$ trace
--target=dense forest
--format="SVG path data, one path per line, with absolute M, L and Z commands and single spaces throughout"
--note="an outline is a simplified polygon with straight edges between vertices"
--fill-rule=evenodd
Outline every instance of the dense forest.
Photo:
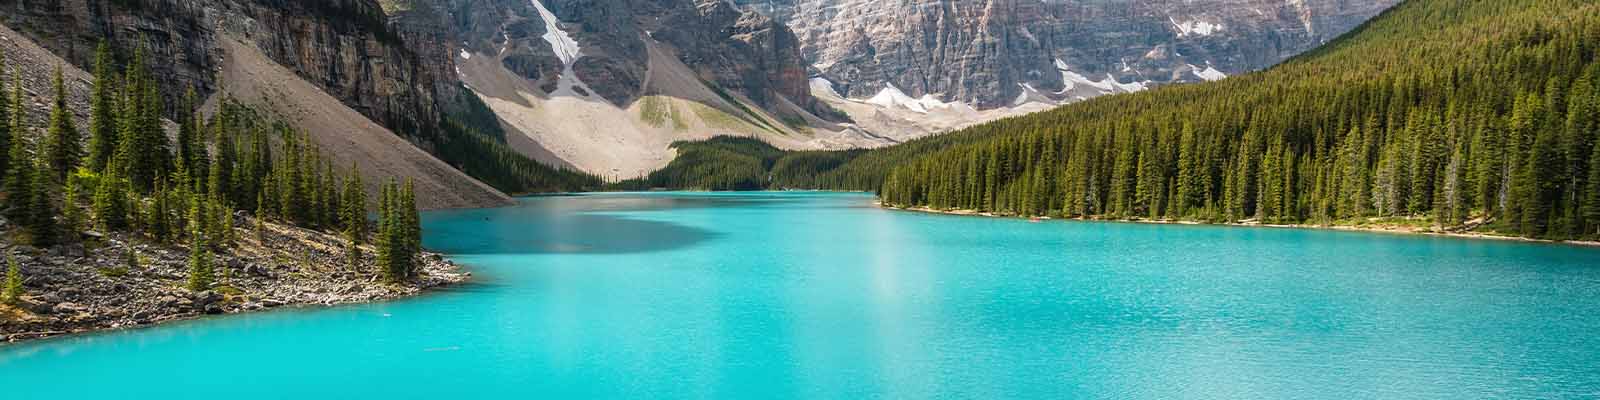
M 370 240 L 377 245 L 380 274 L 392 281 L 405 281 L 415 276 L 420 246 L 420 224 L 411 183 L 387 182 L 378 201 L 378 231 L 371 232 L 367 195 L 357 170 L 345 176 L 310 143 L 306 134 L 265 119 L 246 107 L 226 103 L 209 120 L 195 113 L 196 97 L 190 92 L 178 117 L 176 140 L 172 140 L 162 122 L 164 93 L 160 92 L 139 53 L 123 73 L 112 67 L 109 47 L 101 46 L 98 52 L 87 136 L 75 126 L 59 68 L 56 72 L 48 127 L 42 132 L 24 123 L 32 105 L 25 100 L 19 71 L 0 71 L 12 79 L 10 86 L 0 77 L 0 124 L 1 212 L 13 228 L 12 242 L 46 248 L 62 244 L 79 243 L 110 232 L 124 232 L 154 243 L 186 247 L 191 253 L 188 287 L 196 292 L 210 289 L 215 281 L 211 254 L 234 247 L 236 212 L 254 214 L 258 236 L 263 219 L 345 235 L 353 263 L 362 260 L 359 245 Z M 18 274 L 14 265 L 7 274 Z
M 678 154 L 669 165 L 642 178 L 613 183 L 607 187 L 613 190 L 639 190 L 655 188 L 674 188 L 698 190 L 776 190 L 818 187 L 816 171 L 830 170 L 845 164 L 865 151 L 859 150 L 831 152 L 817 151 L 783 151 L 757 139 L 740 137 L 720 136 L 704 141 L 682 141 L 671 144 Z
M 1421 0 L 1405 2 L 1330 44 L 1268 70 L 1211 83 L 1165 87 L 1141 93 L 1107 97 L 866 153 L 841 166 L 811 170 L 816 188 L 876 190 L 886 205 L 970 210 L 1012 215 L 1276 223 L 1353 224 L 1383 221 L 1561 239 L 1593 238 L 1600 234 L 1600 110 L 1600 3 L 1578 0 Z

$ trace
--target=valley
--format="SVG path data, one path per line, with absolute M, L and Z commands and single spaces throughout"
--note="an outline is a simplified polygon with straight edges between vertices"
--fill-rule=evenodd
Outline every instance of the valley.
M 1600 245 L 1600 2 L 1589 0 L 0 0 L 0 372 L 5 398 L 664 398 L 1582 398 L 1598 392 Z

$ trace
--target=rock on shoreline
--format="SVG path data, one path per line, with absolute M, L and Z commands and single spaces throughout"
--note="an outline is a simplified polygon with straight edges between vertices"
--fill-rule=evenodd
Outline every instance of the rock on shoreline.
M 384 283 L 378 275 L 372 245 L 364 246 L 362 268 L 349 268 L 342 238 L 325 233 L 267 222 L 258 238 L 253 228 L 236 228 L 237 242 L 214 256 L 217 284 L 213 290 L 197 293 L 186 290 L 188 248 L 182 245 L 155 243 L 137 235 L 88 233 L 83 243 L 40 249 L 0 240 L 0 253 L 12 253 L 22 268 L 26 293 L 17 306 L 0 305 L 0 344 L 81 332 L 136 327 L 212 314 L 233 314 L 297 305 L 328 305 L 380 301 L 417 295 L 429 289 L 464 282 L 472 276 L 438 254 L 423 253 L 420 277 L 409 283 L 397 284 Z M 139 260 L 138 267 L 128 268 L 124 260 L 131 250 Z M 241 214 L 235 226 L 254 227 L 254 220 Z

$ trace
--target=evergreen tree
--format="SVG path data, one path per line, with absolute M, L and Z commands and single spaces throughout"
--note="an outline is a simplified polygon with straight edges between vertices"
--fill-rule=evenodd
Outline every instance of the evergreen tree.
M 12 115 L 21 113 L 21 106 L 17 103 L 13 103 L 7 95 L 5 73 L 5 65 L 4 53 L 0 51 L 0 168 L 7 168 L 10 164 L 11 146 L 15 141 L 12 137 L 17 133 L 13 130 Z M 7 174 L 0 172 L 0 185 L 3 185 Z M 17 104 L 16 109 L 13 109 L 13 104 Z M 20 71 L 14 74 L 20 76 Z
M 1600 138 L 1597 138 L 1588 162 L 1590 173 L 1588 178 L 1587 193 L 1584 202 L 1584 215 L 1590 226 L 1588 233 L 1600 235 Z M 1595 133 L 1600 136 L 1600 131 Z
M 396 249 L 399 245 L 396 235 L 398 225 L 395 219 L 394 208 L 393 181 L 382 186 L 379 204 L 379 216 L 376 243 L 377 264 L 386 281 L 396 282 L 404 279 L 404 273 L 399 266 L 398 252 Z
M 56 244 L 59 237 L 59 227 L 56 221 L 58 212 L 55 199 L 60 185 L 55 177 L 55 173 L 48 168 L 47 160 L 40 160 L 33 170 L 29 204 L 30 214 L 23 224 L 30 235 L 34 245 L 43 247 Z
M 191 245 L 190 256 L 188 263 L 189 273 L 187 288 L 193 292 L 199 292 L 210 290 L 215 280 L 210 250 L 204 244 L 202 238 L 196 237 Z
M 416 206 L 414 184 L 413 178 L 407 177 L 402 191 L 401 206 L 401 216 L 405 224 L 404 234 L 406 240 L 405 255 L 409 263 L 421 253 L 421 230 L 419 210 Z
M 7 269 L 4 287 L 0 292 L 0 301 L 9 304 L 18 304 L 24 292 L 21 268 L 13 256 L 8 254 L 7 257 Z
M 343 208 L 341 216 L 346 234 L 351 241 L 357 244 L 366 243 L 368 226 L 367 221 L 367 205 L 366 194 L 358 166 L 353 164 L 350 173 L 350 177 L 345 182 L 342 204 Z
M 116 152 L 118 135 L 117 128 L 115 74 L 109 45 L 103 42 L 97 48 L 95 66 L 95 79 L 92 93 L 89 150 L 85 164 L 91 171 L 104 171 Z
M 68 174 L 75 170 L 82 156 L 81 137 L 73 121 L 73 117 L 68 107 L 61 67 L 57 66 L 53 79 L 55 97 L 52 107 L 50 123 L 44 146 L 43 156 L 46 162 L 46 170 L 53 172 L 55 180 L 64 182 Z
M 127 194 L 125 190 L 126 184 L 115 172 L 118 168 L 108 167 L 105 174 L 101 175 L 99 183 L 94 194 L 92 209 L 93 217 L 98 228 L 108 231 L 119 231 L 127 228 L 128 214 Z
M 62 225 L 70 240 L 76 240 L 84 227 L 85 217 L 82 208 L 82 200 L 81 185 L 77 178 L 68 180 L 64 188 L 62 211 Z
M 29 150 L 32 144 L 22 122 L 22 112 L 12 114 L 11 128 L 12 132 L 8 159 L 10 163 L 6 170 L 4 185 L 6 194 L 5 201 L 5 214 L 12 222 L 27 226 L 32 220 L 33 215 L 32 202 L 35 196 L 33 184 L 34 159 Z M 23 104 L 20 80 L 15 86 L 12 104 Z

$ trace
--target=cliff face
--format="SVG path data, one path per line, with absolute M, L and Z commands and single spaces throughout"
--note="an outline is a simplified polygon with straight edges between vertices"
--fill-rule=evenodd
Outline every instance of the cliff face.
M 580 92 L 592 91 L 613 105 L 626 106 L 644 95 L 648 64 L 647 40 L 670 48 L 682 63 L 693 69 L 698 78 L 722 89 L 739 94 L 764 108 L 775 109 L 785 100 L 810 111 L 818 111 L 816 101 L 810 96 L 799 41 L 788 29 L 764 15 L 739 8 L 721 0 L 448 0 L 451 19 L 469 51 L 499 57 L 503 65 L 551 94 L 561 89 L 563 72 L 570 67 Z
M 455 77 L 439 73 L 451 70 L 450 57 L 429 32 L 398 23 L 392 29 L 376 0 L 0 0 L 5 23 L 72 63 L 87 68 L 91 66 L 96 45 L 103 40 L 112 44 L 125 64 L 135 48 L 144 52 L 148 65 L 168 93 L 179 93 L 192 87 L 204 97 L 220 89 L 215 73 L 223 56 L 219 42 L 223 35 L 241 38 L 298 75 L 314 83 L 371 119 L 404 133 L 437 123 L 437 100 L 455 98 Z M 176 109 L 178 99 L 169 99 L 169 113 Z
M 1009 106 L 1028 101 L 1059 102 L 1139 89 L 1148 84 L 1207 80 L 1266 67 L 1330 40 L 1398 2 L 1394 0 L 932 0 L 883 1 L 869 0 L 734 0 L 783 21 L 797 33 L 805 59 L 843 95 L 859 99 L 876 95 L 892 85 L 914 98 L 929 94 L 948 103 L 958 101 L 982 108 Z

